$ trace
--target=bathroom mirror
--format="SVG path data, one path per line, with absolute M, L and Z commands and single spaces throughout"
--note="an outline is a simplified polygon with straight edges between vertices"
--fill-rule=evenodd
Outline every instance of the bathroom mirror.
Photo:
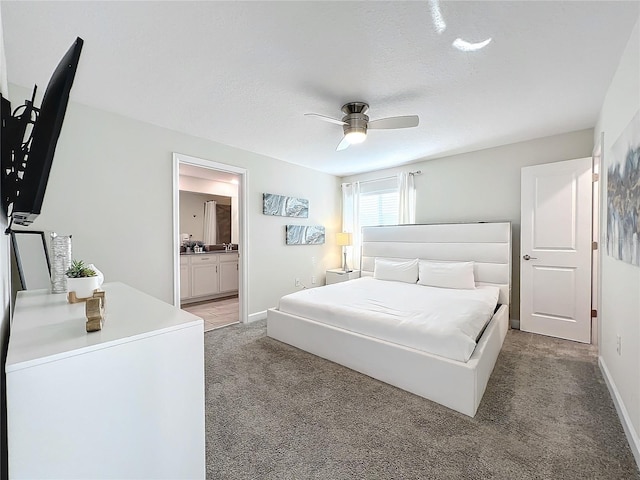
M 50 266 L 44 232 L 38 231 L 12 230 L 11 235 L 12 247 L 22 289 L 27 290 L 50 288 Z
M 180 233 L 192 241 L 198 241 L 207 245 L 232 243 L 232 197 L 180 190 L 179 195 L 180 227 Z

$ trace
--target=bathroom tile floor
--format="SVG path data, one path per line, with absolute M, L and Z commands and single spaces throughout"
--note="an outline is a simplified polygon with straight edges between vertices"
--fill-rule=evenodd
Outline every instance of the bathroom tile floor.
M 235 323 L 239 322 L 239 308 L 238 297 L 234 296 L 210 301 L 188 304 L 182 307 L 182 309 L 196 315 L 204 320 L 204 332 L 208 331 Z

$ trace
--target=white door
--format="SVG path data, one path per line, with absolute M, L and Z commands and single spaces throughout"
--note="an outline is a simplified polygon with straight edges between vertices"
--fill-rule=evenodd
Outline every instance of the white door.
M 522 168 L 521 176 L 521 293 L 520 330 L 587 343 L 591 340 L 591 266 L 592 158 L 585 158 Z

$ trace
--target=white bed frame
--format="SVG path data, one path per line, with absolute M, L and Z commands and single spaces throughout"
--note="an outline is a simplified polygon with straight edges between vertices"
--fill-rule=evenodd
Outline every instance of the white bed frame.
M 362 231 L 363 244 L 361 272 L 362 276 L 372 275 L 375 257 L 406 259 L 419 258 L 446 261 L 474 261 L 476 283 L 499 286 L 501 306 L 491 319 L 468 362 L 460 362 L 367 336 L 273 309 L 268 310 L 267 335 L 271 337 L 428 399 L 470 416 L 474 416 L 482 398 L 508 329 L 511 282 L 511 223 L 489 223 L 385 226 L 377 227 L 364 227 Z

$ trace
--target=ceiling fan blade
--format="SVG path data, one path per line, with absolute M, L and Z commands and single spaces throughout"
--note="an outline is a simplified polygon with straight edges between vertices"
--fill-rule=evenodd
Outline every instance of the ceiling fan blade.
M 314 117 L 327 122 L 332 123 L 339 125 L 347 125 L 347 123 L 342 121 L 343 120 L 334 119 L 334 118 L 318 114 L 312 113 L 306 113 L 303 115 L 307 116 Z
M 345 135 L 338 145 L 336 149 L 336 151 L 339 151 L 344 150 L 350 146 L 351 145 L 349 141 Z
M 409 128 L 418 126 L 419 122 L 419 117 L 416 115 L 409 116 L 401 116 L 385 118 L 371 121 L 368 122 L 368 129 L 390 129 Z

